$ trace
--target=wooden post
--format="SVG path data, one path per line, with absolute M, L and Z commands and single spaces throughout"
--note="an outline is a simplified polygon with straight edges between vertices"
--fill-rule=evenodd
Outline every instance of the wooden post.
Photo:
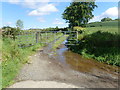
M 40 43 L 42 40 L 42 36 L 40 31 Z
M 36 43 L 38 43 L 38 38 L 39 32 L 36 32 Z

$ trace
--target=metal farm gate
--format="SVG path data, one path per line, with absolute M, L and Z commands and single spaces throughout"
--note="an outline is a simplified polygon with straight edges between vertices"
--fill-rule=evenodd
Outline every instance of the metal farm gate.
M 62 37 L 65 36 L 66 36 L 66 38 L 67 42 L 72 41 L 72 40 L 76 42 L 78 39 L 78 32 L 76 31 L 21 31 L 17 36 L 16 42 L 17 41 L 18 42 L 20 47 L 26 47 L 34 45 L 37 43 L 41 43 L 42 45 L 42 43 L 47 44 L 53 41 L 53 40 L 57 40 Z M 74 43 L 69 44 L 72 45 L 74 45 Z

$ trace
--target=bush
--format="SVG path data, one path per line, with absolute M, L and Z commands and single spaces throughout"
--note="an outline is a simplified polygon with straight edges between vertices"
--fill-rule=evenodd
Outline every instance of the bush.
M 85 28 L 77 26 L 73 27 L 73 30 L 76 31 L 84 31 L 85 29 Z
M 19 29 L 13 28 L 8 26 L 6 27 L 1 28 L 3 29 L 2 36 L 5 37 L 9 37 L 13 39 L 16 39 L 16 35 L 18 35 L 20 31 Z

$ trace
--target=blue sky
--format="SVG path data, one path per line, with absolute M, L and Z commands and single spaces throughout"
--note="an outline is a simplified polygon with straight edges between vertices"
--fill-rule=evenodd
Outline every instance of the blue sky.
M 59 27 L 66 27 L 69 25 L 64 22 L 66 21 L 62 19 L 62 14 L 66 7 L 70 5 L 70 2 L 48 2 L 50 1 L 46 2 L 34 2 L 34 0 L 31 3 L 29 0 L 25 0 L 25 2 L 18 2 L 18 0 L 15 2 L 14 2 L 11 0 L 7 2 L 2 2 L 2 26 L 0 26 L 0 27 L 9 25 L 10 26 L 15 27 L 15 24 L 18 19 L 21 19 L 24 23 L 24 29 L 33 28 L 41 28 L 54 27 L 58 26 Z M 110 17 L 114 19 L 117 18 L 118 14 L 117 10 L 118 4 L 118 2 L 96 2 L 96 5 L 98 5 L 98 8 L 95 9 L 93 13 L 96 16 L 89 22 L 98 21 L 104 17 Z M 1 21 L 1 17 L 0 19 Z

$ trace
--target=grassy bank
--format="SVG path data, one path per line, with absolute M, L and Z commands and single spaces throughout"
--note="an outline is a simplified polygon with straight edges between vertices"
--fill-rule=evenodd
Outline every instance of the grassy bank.
M 2 87 L 5 88 L 5 87 L 10 85 L 14 83 L 14 79 L 16 76 L 19 70 L 23 64 L 27 63 L 28 59 L 27 57 L 32 54 L 39 48 L 43 46 L 42 44 L 38 44 L 30 47 L 24 48 L 19 48 L 17 44 L 18 44 L 18 43 L 9 38 L 5 38 L 3 42 L 2 57 L 2 61 L 3 59 L 2 64 Z
M 2 41 L 1 30 L 0 32 L 0 90 L 2 89 L 2 64 L 1 66 L 2 58 Z

